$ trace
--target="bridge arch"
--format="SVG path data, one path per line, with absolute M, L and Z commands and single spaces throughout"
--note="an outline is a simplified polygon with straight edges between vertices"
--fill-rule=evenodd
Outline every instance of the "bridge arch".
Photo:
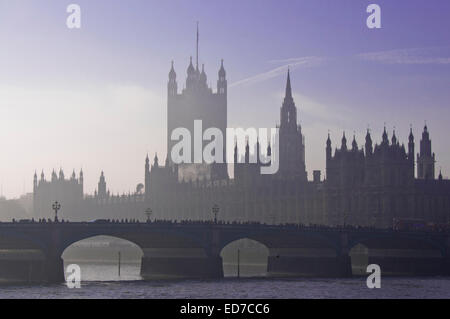
M 125 280 L 141 280 L 140 274 L 141 260 L 144 253 L 141 247 L 135 243 L 120 236 L 102 235 L 88 236 L 83 236 L 83 238 L 76 241 L 70 240 L 71 244 L 62 251 L 61 256 L 64 262 L 64 269 L 70 264 L 75 264 L 79 265 L 81 269 L 82 281 L 102 281 Z
M 262 277 L 267 275 L 268 258 L 270 254 L 269 248 L 264 243 L 260 241 L 245 237 L 227 243 L 220 251 L 220 255 L 222 259 L 222 265 L 225 278 L 226 277 L 236 277 L 240 276 L 245 277 Z
M 226 235 L 222 240 L 221 250 L 230 243 L 240 239 L 246 238 L 257 241 L 268 248 L 267 267 L 267 275 L 276 277 L 301 276 L 331 276 L 345 272 L 347 274 L 347 262 L 349 268 L 349 262 L 341 257 L 340 234 L 313 229 L 299 229 L 296 227 L 285 227 L 281 229 L 278 227 L 266 227 L 262 228 L 255 228 L 249 232 L 241 231 L 234 231 Z
M 375 233 L 367 233 L 354 236 L 349 242 L 349 254 L 351 258 L 353 275 L 365 275 L 367 264 L 378 264 L 381 268 L 382 273 L 386 275 L 432 275 L 439 274 L 442 270 L 442 266 L 445 259 L 445 246 L 441 243 L 423 234 L 413 234 L 393 232 L 388 232 L 384 233 L 379 232 Z

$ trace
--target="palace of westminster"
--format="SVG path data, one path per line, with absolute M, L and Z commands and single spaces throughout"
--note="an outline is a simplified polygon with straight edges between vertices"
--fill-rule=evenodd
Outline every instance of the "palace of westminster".
M 391 227 L 394 219 L 414 219 L 437 223 L 448 223 L 450 219 L 450 181 L 443 179 L 441 173 L 435 178 L 435 155 L 432 150 L 428 126 L 424 127 L 417 156 L 415 152 L 415 139 L 411 130 L 407 147 L 399 142 L 394 131 L 390 139 L 385 128 L 380 144 L 374 143 L 368 130 L 364 144 L 360 148 L 355 139 L 348 141 L 344 133 L 339 147 L 334 149 L 329 135 L 325 143 L 326 177 L 322 179 L 320 170 L 312 172 L 313 180 L 307 180 L 304 139 L 301 128 L 297 121 L 297 110 L 292 94 L 290 75 L 288 71 L 285 96 L 281 107 L 279 129 L 279 171 L 273 175 L 260 175 L 261 161 L 250 163 L 250 148 L 247 142 L 244 159 L 238 163 L 238 150 L 236 145 L 234 152 L 234 178 L 229 178 L 227 164 L 189 164 L 175 165 L 168 156 L 163 166 L 156 155 L 151 163 L 148 155 L 145 160 L 144 183 L 142 191 L 127 195 L 113 196 L 107 190 L 105 177 L 102 171 L 95 195 L 85 195 L 83 191 L 83 171 L 66 179 L 63 172 L 53 172 L 49 181 L 43 174 L 34 176 L 33 209 L 33 219 L 51 218 L 51 204 L 57 200 L 62 204 L 61 218 L 72 221 L 87 221 L 97 219 L 145 219 L 145 209 L 152 208 L 152 218 L 171 220 L 209 220 L 213 218 L 211 209 L 216 203 L 220 208 L 219 219 L 225 221 L 250 221 L 270 223 L 292 223 L 334 225 L 355 225 L 381 227 Z M 200 71 L 197 58 L 196 67 L 191 60 L 187 70 L 186 86 L 179 92 L 173 62 L 169 75 L 168 87 L 167 154 L 171 153 L 173 143 L 170 139 L 172 130 L 178 127 L 193 129 L 194 120 L 199 119 L 203 120 L 203 131 L 213 126 L 225 132 L 227 125 L 227 87 L 226 72 L 222 61 L 218 74 L 217 90 L 208 86 L 204 68 Z M 259 158 L 260 151 L 258 142 L 254 150 Z M 270 144 L 266 155 L 271 156 Z

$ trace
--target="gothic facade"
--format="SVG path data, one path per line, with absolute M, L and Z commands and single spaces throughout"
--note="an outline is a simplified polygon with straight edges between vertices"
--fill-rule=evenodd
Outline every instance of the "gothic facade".
M 174 164 L 173 159 L 174 155 L 172 151 L 178 140 L 179 136 L 173 136 L 176 129 L 181 129 L 186 130 L 190 133 L 191 141 L 190 163 L 179 165 L 179 171 L 180 179 L 195 179 L 199 178 L 215 180 L 219 179 L 223 179 L 228 177 L 226 165 L 222 164 L 205 165 L 204 163 L 197 163 L 194 157 L 194 149 L 196 140 L 200 139 L 202 142 L 201 149 L 207 144 L 203 140 L 204 133 L 210 128 L 217 128 L 225 134 L 227 126 L 227 86 L 226 73 L 222 59 L 218 74 L 217 87 L 216 92 L 208 86 L 207 77 L 203 64 L 201 72 L 199 69 L 198 60 L 195 68 L 192 64 L 192 56 L 187 71 L 187 76 L 184 89 L 179 94 L 178 89 L 178 85 L 173 63 L 169 74 L 168 89 L 167 112 L 167 151 L 168 165 L 173 166 Z M 223 162 L 225 162 L 226 150 L 226 146 L 224 142 L 223 149 Z
M 359 146 L 354 136 L 350 146 L 344 133 L 340 145 L 333 154 L 331 136 L 327 138 L 325 151 L 326 161 L 326 178 L 322 180 L 319 171 L 313 172 L 313 181 L 308 181 L 306 172 L 304 138 L 297 122 L 297 110 L 292 94 L 290 74 L 288 73 L 285 96 L 281 109 L 279 132 L 279 172 L 273 175 L 261 175 L 259 169 L 263 164 L 258 159 L 256 163 L 250 162 L 250 147 L 247 142 L 243 163 L 238 162 L 238 150 L 235 146 L 234 179 L 177 181 L 177 166 L 159 166 L 157 158 L 148 173 L 149 184 L 147 199 L 163 219 L 211 219 L 211 206 L 218 204 L 221 210 L 221 219 L 229 221 L 257 221 L 269 223 L 292 223 L 338 225 L 346 224 L 381 227 L 392 227 L 394 219 L 414 219 L 438 223 L 448 223 L 450 214 L 450 182 L 443 179 L 440 173 L 438 180 L 434 178 L 435 155 L 431 153 L 431 143 L 427 126 L 425 127 L 417 160 L 417 179 L 415 175 L 415 140 L 411 129 L 408 141 L 408 150 L 398 139 L 394 131 L 390 140 L 385 128 L 379 144 L 373 145 L 372 136 L 368 130 L 363 147 Z M 271 157 L 272 149 L 269 144 L 266 154 Z M 258 142 L 254 153 L 260 154 Z
M 61 169 L 58 176 L 53 169 L 51 176 L 51 179 L 47 182 L 43 170 L 39 182 L 37 173 L 34 174 L 33 185 L 33 208 L 34 212 L 33 216 L 35 219 L 44 218 L 48 218 L 53 215 L 52 210 L 52 205 L 56 200 L 60 203 L 64 203 L 64 209 L 68 215 L 74 215 L 79 207 L 83 205 L 83 184 L 84 182 L 83 171 L 81 170 L 77 179 L 75 172 L 75 170 L 69 180 L 65 178 L 63 170 Z
M 36 174 L 34 180 L 34 201 L 35 217 L 48 217 L 52 201 L 57 200 L 62 203 L 64 215 L 71 220 L 91 220 L 96 218 L 143 219 L 145 209 L 152 208 L 154 218 L 172 220 L 209 220 L 213 218 L 211 208 L 215 203 L 220 206 L 219 219 L 226 221 L 250 221 L 270 223 L 291 223 L 337 225 L 345 224 L 381 227 L 391 227 L 394 219 L 414 219 L 437 223 L 448 223 L 450 216 L 450 181 L 442 179 L 442 173 L 435 179 L 435 155 L 432 151 L 429 129 L 425 126 L 420 143 L 420 151 L 415 158 L 415 140 L 411 129 L 407 146 L 401 144 L 394 131 L 390 139 L 385 128 L 380 143 L 374 144 L 371 132 L 367 132 L 364 145 L 358 145 L 355 136 L 349 146 L 345 133 L 335 151 L 330 135 L 325 143 L 326 175 L 322 180 L 320 171 L 313 171 L 313 180 L 309 181 L 306 169 L 304 136 L 297 122 L 298 112 L 292 93 L 291 78 L 288 72 L 285 95 L 280 111 L 279 138 L 279 171 L 273 175 L 260 175 L 260 169 L 263 163 L 258 156 L 271 157 L 274 145 L 270 145 L 261 155 L 259 142 L 255 144 L 256 164 L 250 161 L 250 146 L 247 142 L 243 161 L 238 163 L 238 148 L 234 149 L 234 178 L 229 178 L 224 165 L 203 165 L 205 169 L 174 164 L 169 154 L 174 142 L 170 140 L 171 131 L 179 126 L 193 130 L 194 120 L 203 120 L 203 130 L 209 127 L 217 127 L 226 133 L 227 87 L 223 62 L 220 68 L 217 91 L 213 92 L 207 85 L 204 69 L 200 73 L 190 62 L 185 88 L 179 95 L 173 64 L 169 74 L 168 93 L 168 155 L 163 166 L 156 155 L 152 162 L 146 157 L 144 171 L 145 187 L 144 192 L 125 195 L 111 195 L 107 189 L 105 174 L 101 174 L 97 191 L 94 196 L 83 196 L 83 175 L 66 180 L 61 170 L 59 178 L 53 172 L 52 180 L 47 182 L 43 176 L 38 184 Z

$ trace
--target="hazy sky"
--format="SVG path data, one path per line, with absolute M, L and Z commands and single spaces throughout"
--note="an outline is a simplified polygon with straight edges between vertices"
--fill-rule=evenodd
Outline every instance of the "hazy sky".
M 113 193 L 133 191 L 144 178 L 144 160 L 147 152 L 153 156 L 156 151 L 165 160 L 167 75 L 173 58 L 181 89 L 190 57 L 195 54 L 195 22 L 200 21 L 200 63 L 205 63 L 208 80 L 215 88 L 220 59 L 224 58 L 229 84 L 228 122 L 230 127 L 272 127 L 278 122 L 287 66 L 292 65 L 292 83 L 300 121 L 306 138 L 307 170 L 324 169 L 326 135 L 330 129 L 334 148 L 340 140 L 344 129 L 349 137 L 355 132 L 361 144 L 368 126 L 372 129 L 375 141 L 379 142 L 385 122 L 390 133 L 395 126 L 401 142 L 405 142 L 411 123 L 416 137 L 416 150 L 425 119 L 428 124 L 437 158 L 437 171 L 441 166 L 445 177 L 450 175 L 449 125 L 450 113 L 450 1 L 378 0 L 365 1 L 343 0 L 247 0 L 205 1 L 93 0 L 0 0 L 0 180 L 4 195 L 10 198 L 31 191 L 34 171 L 44 171 L 48 179 L 52 169 L 63 168 L 67 176 L 83 167 L 85 174 L 85 191 L 94 193 L 101 170 L 105 171 L 108 186 Z M 366 7 L 371 3 L 380 4 L 382 11 L 382 28 L 369 30 L 366 25 Z M 82 12 L 82 27 L 78 30 L 66 28 L 66 8 L 71 3 L 80 4 Z

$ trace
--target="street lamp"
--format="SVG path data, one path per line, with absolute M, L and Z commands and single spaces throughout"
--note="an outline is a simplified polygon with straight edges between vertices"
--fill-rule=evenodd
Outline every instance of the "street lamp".
M 150 218 L 152 214 L 152 210 L 151 208 L 147 208 L 145 211 L 145 215 L 147 216 L 147 222 L 150 222 L 151 221 Z
M 214 223 L 218 224 L 217 223 L 217 216 L 220 210 L 219 206 L 216 204 L 214 204 L 213 208 L 212 206 L 212 211 L 214 215 Z
M 58 222 L 58 215 L 57 217 L 58 212 L 61 208 L 61 206 L 59 202 L 57 201 L 55 201 L 52 206 L 52 207 L 55 212 L 55 222 Z

